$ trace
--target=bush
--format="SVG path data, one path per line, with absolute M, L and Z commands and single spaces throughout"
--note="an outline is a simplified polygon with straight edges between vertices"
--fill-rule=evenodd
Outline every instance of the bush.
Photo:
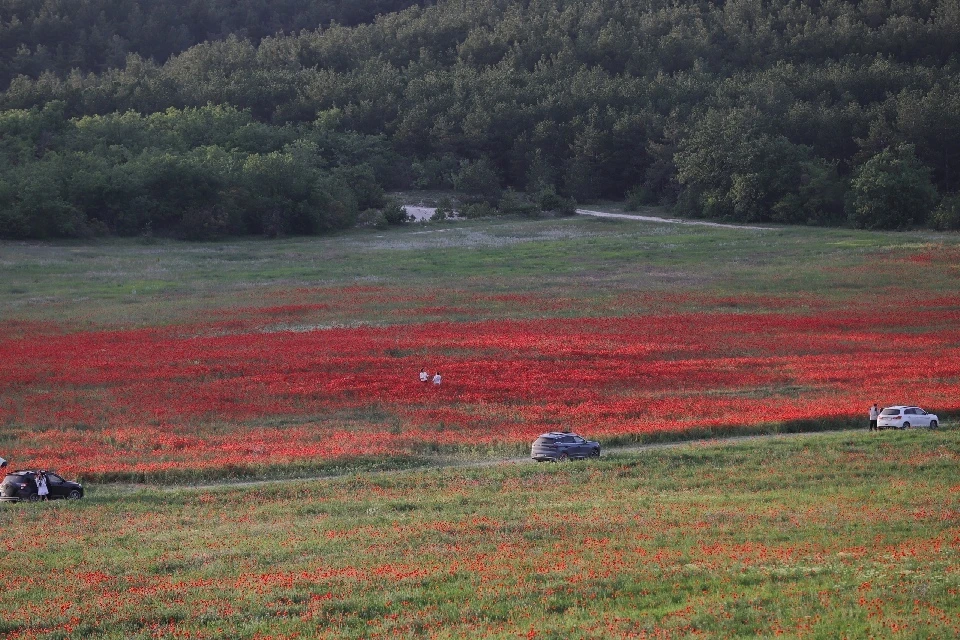
M 473 219 L 493 217 L 497 215 L 497 211 L 491 206 L 483 201 L 479 203 L 471 203 L 464 206 L 461 211 L 461 215 L 468 219 Z
M 854 226 L 869 229 L 905 229 L 925 221 L 936 193 L 930 181 L 929 169 L 920 164 L 915 155 L 913 145 L 899 145 L 894 148 L 887 148 L 873 156 L 858 168 L 851 182 L 851 191 L 847 206 L 850 221 Z
M 466 195 L 470 201 L 477 203 L 481 202 L 492 205 L 499 200 L 501 191 L 499 176 L 491 163 L 484 158 L 473 162 L 465 161 L 461 163 L 460 170 L 453 181 L 455 189 Z
M 442 221 L 454 217 L 456 213 L 453 207 L 452 201 L 448 198 L 444 197 L 439 201 L 434 213 L 431 217 L 431 221 Z
M 935 211 L 931 214 L 930 223 L 932 227 L 938 230 L 960 230 L 960 194 L 945 196 Z
M 367 209 L 358 214 L 357 225 L 359 227 L 371 227 L 380 229 L 387 228 L 389 224 L 382 211 L 375 209 Z
M 390 200 L 382 211 L 384 218 L 389 225 L 400 225 L 405 224 L 411 221 L 411 217 L 403 206 L 394 200 Z
M 185 212 L 177 233 L 182 239 L 199 241 L 217 238 L 225 234 L 229 225 L 229 217 L 226 210 L 218 205 L 195 208 Z M 149 229 L 152 236 L 152 224 Z
M 576 201 L 572 198 L 565 198 L 559 195 L 551 185 L 542 189 L 536 196 L 537 203 L 541 211 L 566 216 L 576 214 Z
M 636 186 L 626 194 L 626 210 L 633 211 L 648 206 L 655 205 L 657 202 L 656 194 L 650 189 L 644 186 Z
M 535 217 L 540 211 L 539 207 L 525 195 L 517 192 L 512 189 L 507 189 L 501 198 L 498 207 L 500 213 L 504 215 L 520 215 L 530 217 Z

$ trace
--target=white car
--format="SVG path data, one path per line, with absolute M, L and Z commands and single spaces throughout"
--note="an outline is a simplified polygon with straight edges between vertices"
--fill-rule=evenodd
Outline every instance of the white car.
M 899 405 L 883 409 L 879 415 L 877 425 L 879 429 L 891 428 L 902 429 L 921 427 L 934 429 L 938 428 L 938 416 L 927 412 L 917 406 L 907 406 Z

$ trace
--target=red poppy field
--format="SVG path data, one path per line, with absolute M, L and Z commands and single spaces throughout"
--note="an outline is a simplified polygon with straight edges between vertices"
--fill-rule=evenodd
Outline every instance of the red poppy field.
M 777 301 L 744 299 L 727 302 L 753 310 L 580 318 L 400 324 L 377 327 L 305 328 L 277 327 L 277 315 L 289 321 L 316 309 L 313 304 L 237 311 L 242 320 L 134 330 L 23 334 L 0 344 L 0 379 L 6 390 L 0 414 L 6 429 L 29 426 L 18 438 L 18 458 L 25 463 L 92 477 L 132 477 L 205 471 L 243 473 L 245 469 L 317 465 L 345 458 L 415 456 L 434 451 L 466 449 L 518 451 L 541 431 L 571 429 L 609 442 L 644 441 L 761 428 L 823 428 L 859 419 L 872 401 L 910 400 L 948 414 L 960 410 L 960 299 L 931 299 L 910 310 L 881 315 L 870 309 L 834 309 L 799 312 L 770 307 Z M 416 380 L 422 364 L 444 375 L 440 388 Z
M 17 465 L 45 467 L 88 479 L 186 479 L 287 474 L 342 468 L 410 464 L 438 454 L 519 455 L 540 432 L 569 429 L 610 444 L 765 431 L 817 430 L 863 425 L 866 408 L 873 404 L 917 403 L 949 419 L 960 410 L 960 297 L 928 291 L 919 296 L 898 288 L 850 303 L 815 295 L 719 295 L 700 292 L 621 292 L 603 299 L 535 294 L 487 294 L 440 290 L 412 293 L 394 285 L 270 289 L 259 304 L 192 311 L 177 322 L 140 328 L 95 326 L 85 330 L 49 322 L 7 321 L 0 332 L 0 430 L 16 450 Z M 443 374 L 443 385 L 421 384 L 416 376 L 422 367 Z M 955 269 L 953 262 L 912 260 L 911 269 Z

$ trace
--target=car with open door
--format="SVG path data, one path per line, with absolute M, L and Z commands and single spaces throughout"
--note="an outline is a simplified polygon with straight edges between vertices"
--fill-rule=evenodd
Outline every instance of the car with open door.
M 19 471 L 8 472 L 0 485 L 0 501 L 16 502 L 25 501 L 39 501 L 40 497 L 37 492 L 36 476 L 39 470 L 17 470 Z M 55 472 L 45 471 L 49 493 L 49 499 L 62 499 L 73 500 L 82 498 L 84 494 L 83 486 L 79 483 L 67 480 Z

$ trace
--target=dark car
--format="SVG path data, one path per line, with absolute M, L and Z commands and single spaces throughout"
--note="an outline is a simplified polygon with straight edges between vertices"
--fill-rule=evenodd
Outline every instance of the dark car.
M 41 498 L 37 493 L 37 487 L 35 479 L 37 470 L 18 470 L 7 474 L 0 486 L 0 501 L 36 501 Z M 80 499 L 85 495 L 81 484 L 66 480 L 54 472 L 46 471 L 49 499 Z
M 575 433 L 563 432 L 549 432 L 541 435 L 532 445 L 531 458 L 537 461 L 565 461 L 573 459 L 582 459 L 600 456 L 600 446 L 598 442 L 586 440 Z

